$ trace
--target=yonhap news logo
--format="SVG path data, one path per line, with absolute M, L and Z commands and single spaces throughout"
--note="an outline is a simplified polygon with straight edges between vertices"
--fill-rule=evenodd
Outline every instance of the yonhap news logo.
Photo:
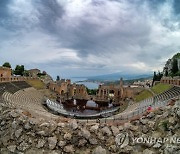
M 155 143 L 161 144 L 161 145 L 166 143 L 167 144 L 175 144 L 180 145 L 180 137 L 176 136 L 168 137 L 157 137 L 147 136 L 131 137 L 125 132 L 126 133 L 121 133 L 116 136 L 115 141 L 117 145 L 121 148 L 126 147 L 127 145 L 144 144 L 157 144 Z
M 128 133 L 121 133 L 117 135 L 115 139 L 116 144 L 122 148 L 128 145 L 129 143 L 130 142 Z

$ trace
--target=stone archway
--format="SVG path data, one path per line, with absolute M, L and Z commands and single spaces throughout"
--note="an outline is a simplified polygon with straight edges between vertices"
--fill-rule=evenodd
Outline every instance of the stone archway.
M 114 95 L 115 93 L 115 91 L 113 90 L 109 90 L 109 94 Z
M 64 95 L 64 90 L 61 90 L 61 95 Z
M 113 90 L 109 90 L 109 96 L 108 97 L 110 101 L 110 105 L 114 100 L 115 91 Z
M 76 88 L 74 88 L 73 91 L 73 96 L 77 95 L 76 94 Z

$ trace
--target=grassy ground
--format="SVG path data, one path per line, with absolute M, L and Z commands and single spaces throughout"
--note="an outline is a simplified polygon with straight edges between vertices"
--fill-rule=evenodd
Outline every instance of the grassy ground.
M 158 83 L 160 84 L 158 84 L 151 88 L 152 91 L 156 94 L 162 93 L 163 92 L 173 87 L 171 86 L 173 85 Z
M 27 83 L 33 87 L 37 89 L 44 89 L 45 87 L 45 85 L 41 80 L 35 79 L 31 80 L 28 80 Z
M 141 92 L 139 92 L 141 93 L 135 96 L 135 101 L 138 102 L 139 102 L 145 99 L 153 96 L 153 93 L 152 92 L 156 93 L 154 94 L 159 94 L 173 87 L 171 86 L 173 85 L 158 83 L 160 84 L 158 84 L 154 86 L 149 90 L 146 90 L 146 89 Z
M 135 101 L 138 102 L 139 102 L 145 99 L 153 96 L 153 95 L 150 91 L 146 90 L 141 91 L 143 92 L 139 92 L 141 93 L 135 96 Z

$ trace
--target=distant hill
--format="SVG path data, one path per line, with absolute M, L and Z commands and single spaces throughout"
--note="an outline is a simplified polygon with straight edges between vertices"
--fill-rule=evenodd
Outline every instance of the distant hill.
M 163 75 L 165 76 L 169 76 L 171 77 L 176 76 L 180 76 L 180 52 L 177 53 L 171 58 L 167 60 L 165 65 L 163 69 Z
M 150 74 L 127 74 L 120 72 L 116 73 L 108 74 L 96 76 L 87 77 L 88 80 L 95 80 L 108 81 L 112 81 L 119 80 L 122 76 L 123 80 L 129 80 L 143 78 L 151 78 L 152 76 L 152 74 L 148 73 Z

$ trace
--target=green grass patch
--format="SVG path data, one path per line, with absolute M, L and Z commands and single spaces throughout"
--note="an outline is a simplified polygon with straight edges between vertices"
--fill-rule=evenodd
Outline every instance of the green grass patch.
M 147 90 L 143 90 L 143 91 L 139 93 L 139 94 L 135 96 L 135 101 L 138 102 L 142 101 L 143 100 L 153 96 L 151 92 Z
M 31 80 L 27 80 L 26 82 L 33 87 L 37 89 L 44 89 L 45 87 L 45 85 L 41 80 L 35 79 Z
M 155 94 L 159 94 L 173 87 L 171 86 L 173 85 L 160 83 L 156 85 L 151 88 L 152 90 Z

